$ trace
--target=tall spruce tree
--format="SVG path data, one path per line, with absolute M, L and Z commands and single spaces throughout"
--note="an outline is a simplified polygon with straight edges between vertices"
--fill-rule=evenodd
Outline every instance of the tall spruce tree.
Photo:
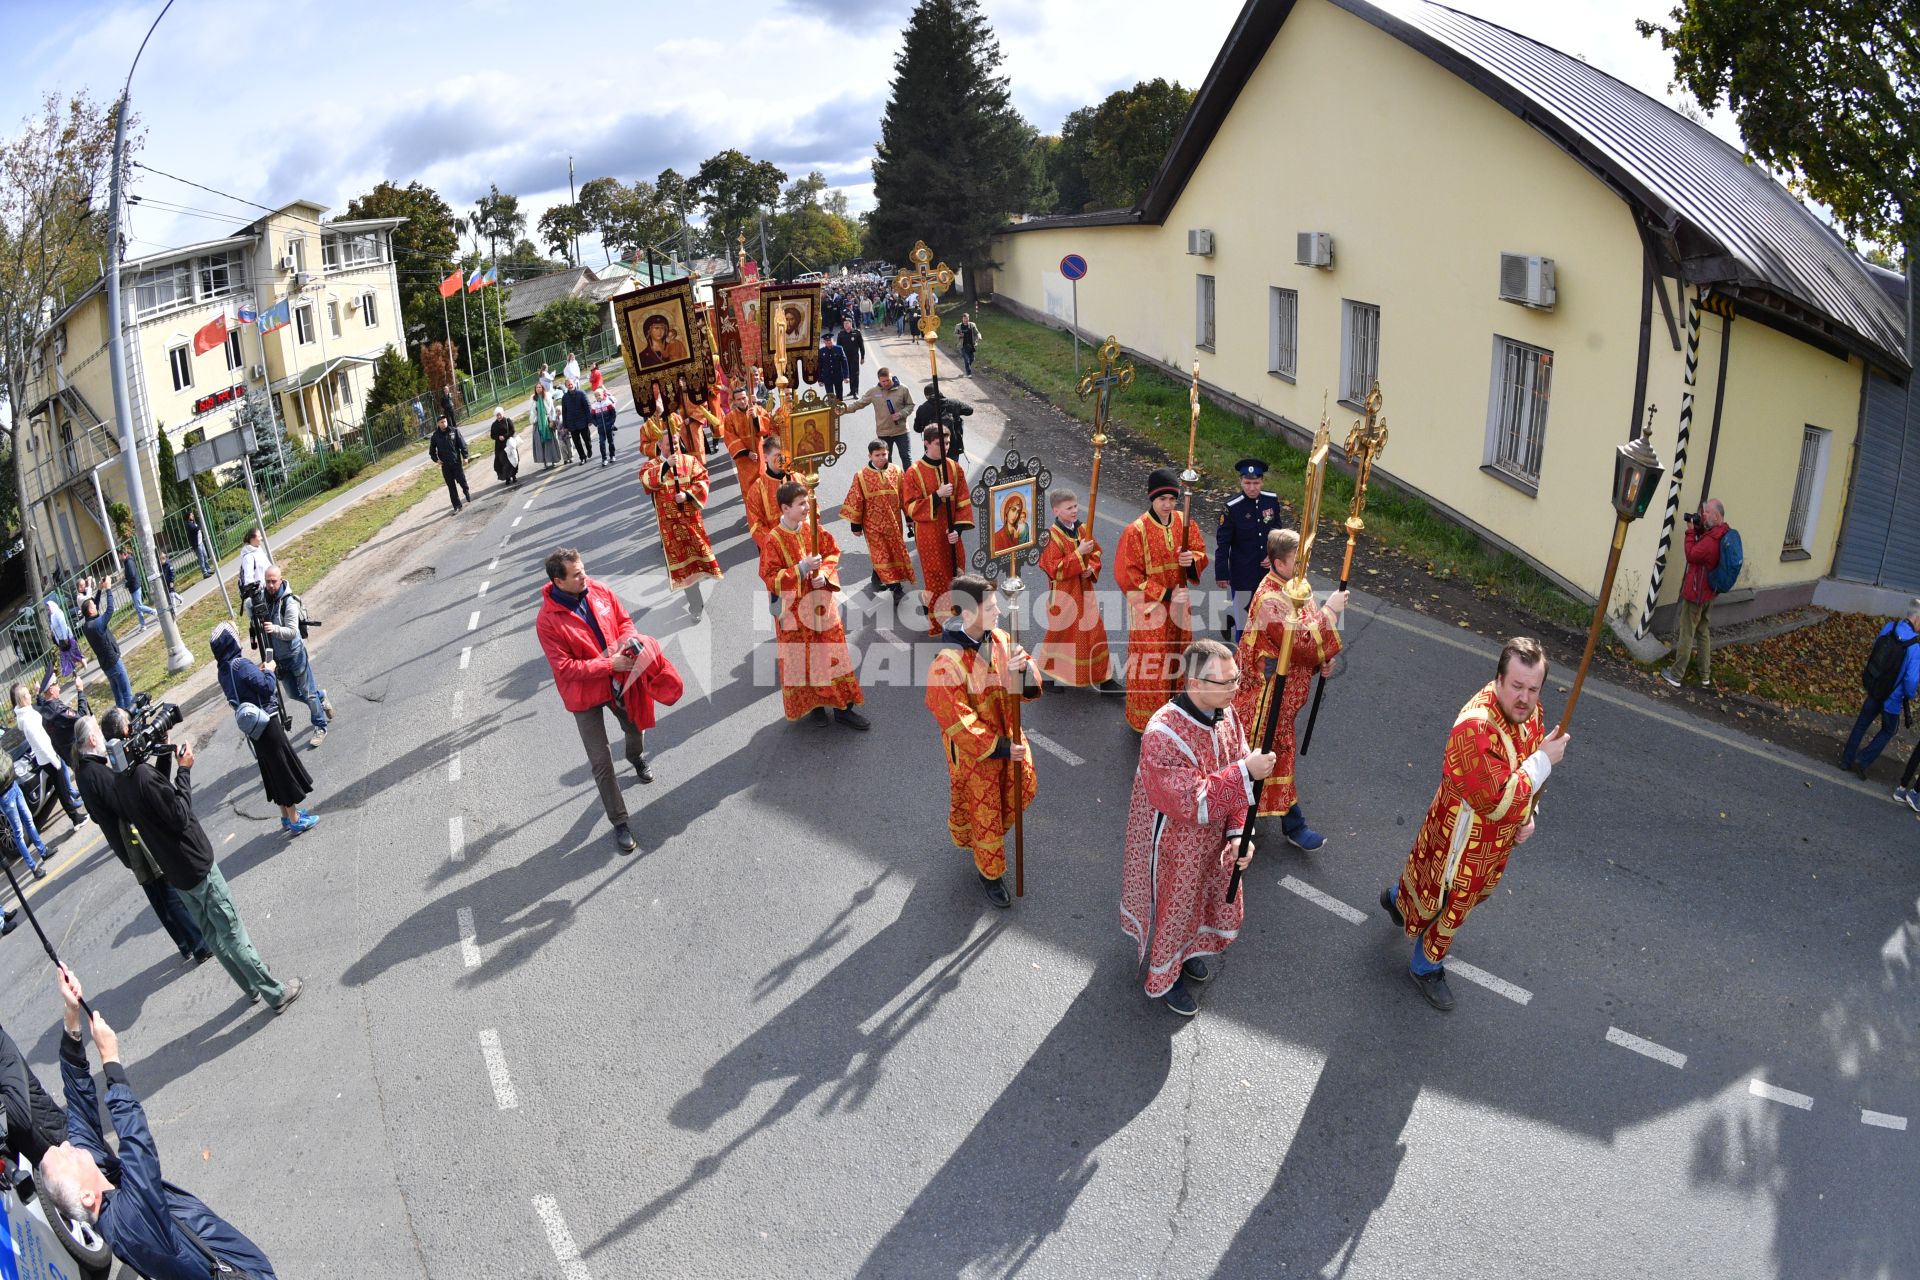
M 999 45 L 976 0 L 920 0 L 907 27 L 873 165 L 876 204 L 869 221 L 868 245 L 894 263 L 904 263 L 916 240 L 925 240 L 940 260 L 959 267 L 989 265 L 989 239 L 1026 200 L 1034 177 L 1028 160 L 1030 131 L 1011 104 L 1008 82 L 996 72 L 1003 60 Z M 970 295 L 975 272 L 966 273 Z

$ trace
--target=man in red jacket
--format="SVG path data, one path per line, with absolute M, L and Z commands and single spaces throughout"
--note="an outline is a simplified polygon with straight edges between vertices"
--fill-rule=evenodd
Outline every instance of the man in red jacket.
M 1711 642 L 1709 615 L 1716 596 L 1710 580 L 1722 557 L 1724 542 L 1731 528 L 1726 524 L 1723 505 L 1718 499 L 1706 499 L 1695 514 L 1688 514 L 1684 545 L 1686 563 L 1672 665 L 1660 674 L 1671 687 L 1679 688 L 1686 677 L 1692 652 L 1697 642 L 1700 662 L 1700 682 L 1703 688 L 1711 689 Z
M 566 709 L 573 714 L 606 815 L 614 827 L 617 846 L 622 853 L 633 853 L 638 845 L 629 825 L 629 813 L 615 773 L 603 712 L 610 712 L 624 734 L 624 754 L 643 784 L 654 781 L 643 754 L 643 734 L 628 715 L 621 696 L 630 674 L 647 653 L 627 611 L 610 589 L 588 577 L 579 551 L 561 547 L 548 557 L 545 566 L 550 580 L 537 618 L 536 631 Z

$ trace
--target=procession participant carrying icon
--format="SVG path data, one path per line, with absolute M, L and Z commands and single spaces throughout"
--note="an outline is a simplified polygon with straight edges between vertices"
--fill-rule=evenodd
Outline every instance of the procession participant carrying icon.
M 1121 691 L 1113 677 L 1106 628 L 1094 590 L 1102 567 L 1102 550 L 1092 535 L 1091 525 L 1081 520 L 1078 499 L 1071 491 L 1055 490 L 1048 495 L 1051 517 L 1038 563 L 1050 586 L 1040 608 L 1046 631 L 1034 654 L 1042 676 L 1073 688 L 1094 688 L 1111 693 Z
M 865 700 L 848 647 L 838 604 L 840 548 L 830 531 L 818 527 L 807 485 L 790 479 L 776 489 L 780 519 L 761 537 L 760 576 L 774 599 L 776 622 L 776 654 L 785 717 L 790 723 L 809 716 L 823 724 L 831 720 L 863 732 L 871 722 L 855 708 Z
M 1151 716 L 1178 691 L 1181 655 L 1193 636 L 1189 570 L 1196 572 L 1208 562 L 1203 539 L 1175 507 L 1183 488 L 1175 473 L 1164 468 L 1151 471 L 1148 480 L 1149 509 L 1123 530 L 1116 549 L 1114 581 L 1125 593 L 1128 611 L 1128 649 L 1125 678 L 1127 723 L 1137 732 L 1144 732 Z
M 713 347 L 698 309 L 691 279 L 682 279 L 623 294 L 612 301 L 635 408 L 646 415 L 651 405 L 658 414 L 676 410 L 683 397 L 706 398 L 715 379 Z
M 710 476 L 699 455 L 682 436 L 682 431 L 691 434 L 692 427 L 669 430 L 662 455 L 648 461 L 637 474 L 642 486 L 652 497 L 659 523 L 661 545 L 673 589 L 686 591 L 689 611 L 697 618 L 704 607 L 697 584 L 708 579 L 719 580 L 723 576 L 704 526 L 703 509 L 710 497 Z

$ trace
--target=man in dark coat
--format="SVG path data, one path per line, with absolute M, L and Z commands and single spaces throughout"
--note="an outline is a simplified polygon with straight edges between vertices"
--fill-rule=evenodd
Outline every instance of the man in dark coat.
M 1221 628 L 1222 637 L 1233 644 L 1239 627 L 1244 623 L 1245 610 L 1266 573 L 1267 534 L 1282 526 L 1279 498 L 1263 492 L 1263 477 L 1268 468 L 1264 461 L 1248 458 L 1236 463 L 1241 491 L 1223 507 L 1216 534 L 1215 562 L 1215 586 L 1229 593 L 1228 611 Z
M 858 396 L 860 389 L 860 372 L 866 356 L 866 346 L 865 341 L 852 316 L 848 316 L 843 321 L 836 339 L 846 360 L 849 396 Z
M 115 610 L 113 580 L 110 575 L 104 582 L 101 597 L 86 599 L 82 606 L 84 618 L 80 628 L 109 684 L 115 704 L 124 709 L 131 709 L 133 702 L 130 680 L 124 666 L 119 645 L 111 630 L 111 623 Z
M 561 424 L 572 439 L 579 461 L 583 463 L 588 462 L 591 452 L 592 409 L 587 396 L 572 379 L 567 379 L 561 401 Z
M 923 432 L 925 427 L 937 421 L 946 428 L 946 443 L 945 456 L 962 459 L 965 455 L 963 418 L 974 413 L 969 404 L 942 394 L 932 382 L 924 385 L 925 398 L 916 412 L 914 425 L 917 433 Z
M 61 1047 L 62 1082 L 67 1105 L 67 1141 L 46 1151 L 35 1172 L 48 1199 L 67 1216 L 91 1222 L 125 1268 L 151 1280 L 199 1280 L 231 1274 L 261 1280 L 278 1280 L 271 1264 L 257 1245 L 192 1194 L 163 1178 L 157 1144 L 122 1064 L 115 1031 L 95 1012 L 90 1027 L 107 1082 L 106 1101 L 118 1139 L 118 1155 L 109 1150 L 101 1127 L 99 1103 L 81 1031 L 81 989 L 69 971 L 62 968 L 59 979 L 66 1010 Z
M 127 825 L 117 799 L 118 777 L 111 769 L 106 758 L 104 738 L 97 721 L 91 716 L 80 718 L 75 733 L 74 774 L 79 793 L 98 822 L 111 851 L 135 876 L 153 910 L 183 958 L 199 964 L 213 955 L 181 895 L 167 884 L 157 863 Z
M 844 398 L 847 367 L 846 355 L 836 346 L 828 335 L 823 334 L 817 355 L 818 365 L 818 379 L 830 397 L 837 399 Z
M 465 473 L 465 463 L 470 455 L 467 445 L 451 418 L 443 418 L 429 439 L 429 455 L 431 460 L 438 463 L 449 492 L 453 512 L 457 514 L 462 510 L 464 500 L 471 501 L 471 493 Z

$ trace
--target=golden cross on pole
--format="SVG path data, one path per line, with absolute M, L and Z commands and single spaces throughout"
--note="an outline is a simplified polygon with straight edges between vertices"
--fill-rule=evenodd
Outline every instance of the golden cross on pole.
M 917 294 L 920 304 L 919 330 L 926 339 L 932 377 L 937 390 L 938 376 L 936 339 L 940 324 L 937 309 L 938 294 L 950 287 L 954 280 L 954 272 L 943 263 L 933 267 L 934 254 L 924 241 L 918 241 L 909 256 L 915 269 L 903 269 L 894 277 L 894 288 L 903 296 L 909 293 Z
M 1110 335 L 1098 350 L 1099 373 L 1090 371 L 1080 379 L 1076 389 L 1080 399 L 1094 397 L 1094 432 L 1092 437 L 1093 457 L 1085 523 L 1089 531 L 1093 530 L 1096 512 L 1102 448 L 1109 442 L 1104 430 L 1109 420 L 1111 396 L 1114 390 L 1129 387 L 1137 374 L 1133 364 L 1119 365 L 1120 348 L 1116 337 Z
M 1330 430 L 1323 399 L 1323 413 L 1308 457 L 1300 516 L 1300 541 L 1295 574 L 1288 584 L 1288 596 L 1297 608 L 1311 599 L 1311 589 L 1306 577 L 1315 541 L 1327 460 L 1330 450 Z

